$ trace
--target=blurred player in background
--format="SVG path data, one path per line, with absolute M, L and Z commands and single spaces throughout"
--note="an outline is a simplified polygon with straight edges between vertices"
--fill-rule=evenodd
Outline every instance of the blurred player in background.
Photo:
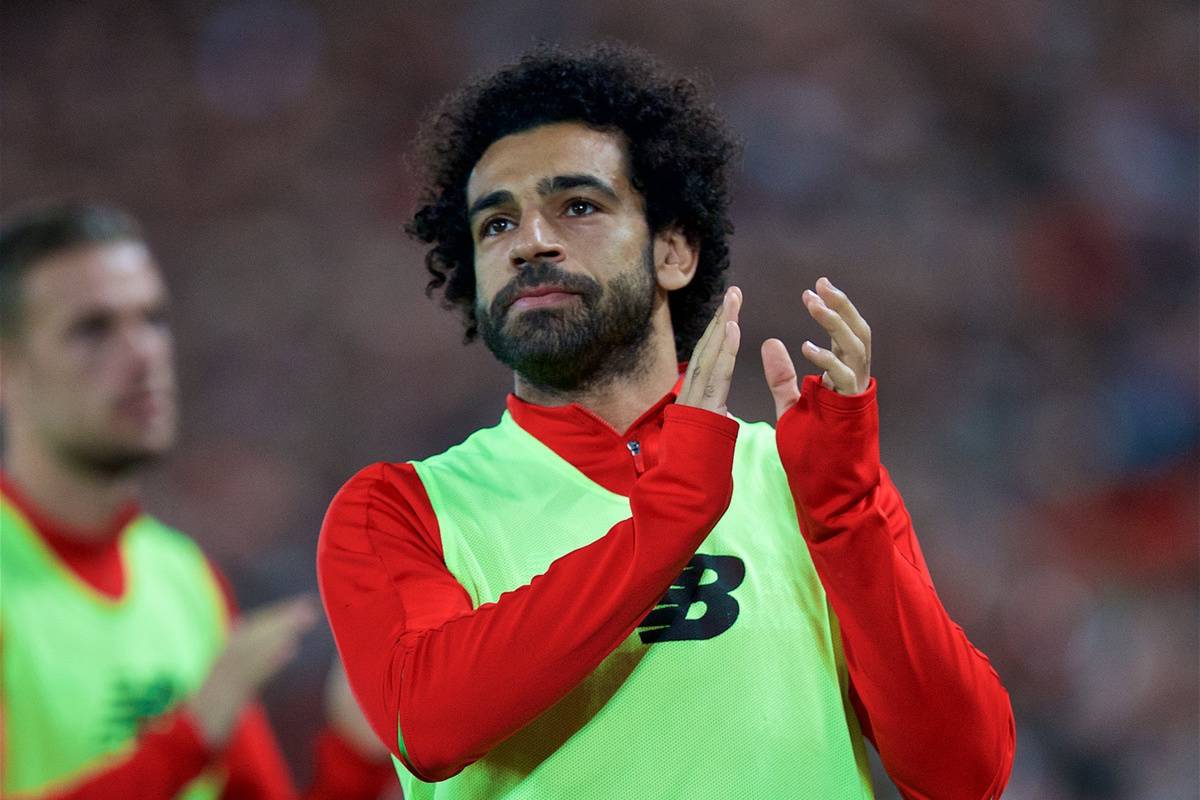
M 100 206 L 60 205 L 33 210 L 8 220 L 0 232 L 0 397 L 4 414 L 4 471 L 0 475 L 0 644 L 0 770 L 5 798 L 257 798 L 285 800 L 297 794 L 256 693 L 289 661 L 316 615 L 308 598 L 285 600 L 239 619 L 229 588 L 193 541 L 143 512 L 137 502 L 140 470 L 170 450 L 176 435 L 176 381 L 166 287 L 136 223 L 122 212 Z M 335 669 L 328 692 L 330 724 L 319 742 L 314 798 L 375 798 L 390 771 L 376 744 L 368 744 L 360 711 L 344 701 L 344 677 Z
M 806 341 L 801 352 L 824 374 L 799 381 L 781 341 L 764 342 L 761 359 L 779 425 L 745 424 L 727 415 L 726 400 L 739 343 L 740 290 L 724 287 L 728 264 L 727 167 L 734 151 L 721 122 L 691 83 L 666 76 L 640 54 L 609 47 L 574 55 L 548 47 L 468 86 L 449 99 L 426 136 L 430 182 L 411 230 L 430 247 L 425 264 L 467 325 L 514 374 L 515 385 L 500 423 L 423 462 L 370 465 L 343 487 L 328 510 L 317 559 L 322 595 L 350 681 L 376 731 L 396 755 L 406 796 L 425 798 L 867 798 L 872 794 L 863 741 L 873 740 L 891 777 L 907 797 L 976 800 L 998 796 L 1009 775 L 1014 749 L 1012 708 L 999 678 L 939 603 L 903 502 L 879 460 L 875 385 L 870 372 L 871 331 L 845 293 L 823 278 L 797 298 L 797 317 L 811 316 L 830 336 L 828 349 Z

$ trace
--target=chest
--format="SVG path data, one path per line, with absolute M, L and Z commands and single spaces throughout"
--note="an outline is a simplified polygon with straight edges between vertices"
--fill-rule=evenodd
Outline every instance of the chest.
M 797 627 L 829 619 L 825 597 L 799 529 L 785 477 L 773 451 L 750 442 L 734 461 L 734 492 L 728 509 L 659 604 L 677 610 L 673 632 L 643 633 L 651 641 L 671 640 L 659 638 L 706 633 L 723 619 L 762 629 Z M 594 542 L 631 514 L 628 498 L 601 488 L 565 464 L 549 459 L 512 460 L 494 482 L 445 480 L 435 470 L 421 473 L 438 516 L 446 565 L 478 605 L 494 601 L 503 593 L 525 585 L 563 555 Z M 659 608 L 647 621 L 647 628 L 662 627 L 667 612 Z
M 6 780 L 11 787 L 70 774 L 127 746 L 145 720 L 161 715 L 199 687 L 223 641 L 225 621 L 221 598 L 202 562 L 167 556 L 154 558 L 154 549 L 134 544 L 126 556 L 127 591 L 118 602 L 105 598 L 25 541 L 19 542 L 6 530 L 2 575 L 4 599 L 0 612 L 5 726 L 23 735 L 5 737 Z

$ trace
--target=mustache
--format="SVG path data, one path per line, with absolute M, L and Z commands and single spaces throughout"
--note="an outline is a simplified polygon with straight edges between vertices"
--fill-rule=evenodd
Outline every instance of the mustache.
M 587 301 L 596 297 L 601 293 L 601 288 L 597 281 L 585 276 L 569 273 L 552 262 L 546 261 L 538 261 L 532 263 L 499 291 L 491 303 L 490 314 L 497 319 L 506 314 L 509 307 L 523 291 L 548 285 L 581 295 L 583 300 Z

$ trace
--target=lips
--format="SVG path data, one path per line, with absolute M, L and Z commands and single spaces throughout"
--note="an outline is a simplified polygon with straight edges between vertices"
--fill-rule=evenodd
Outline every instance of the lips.
M 599 297 L 602 292 L 600 285 L 593 279 L 583 274 L 570 273 L 559 265 L 545 260 L 532 262 L 498 292 L 491 303 L 490 312 L 498 321 L 513 309 L 520 311 L 535 308 L 547 308 L 569 307 L 579 303 L 586 303 Z
M 168 408 L 171 401 L 170 392 L 159 390 L 138 390 L 124 395 L 117 401 L 117 408 L 120 413 L 141 420 L 147 420 L 159 416 Z
M 543 307 L 560 304 L 578 296 L 578 293 L 556 286 L 538 286 L 521 291 L 514 301 L 510 304 L 509 308 L 519 310 Z

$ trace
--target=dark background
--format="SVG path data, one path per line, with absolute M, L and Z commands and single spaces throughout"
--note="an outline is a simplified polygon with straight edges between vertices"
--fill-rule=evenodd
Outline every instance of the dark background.
M 605 37 L 643 45 L 672 67 L 702 76 L 746 145 L 735 189 L 734 279 L 745 289 L 744 353 L 730 407 L 747 419 L 773 416 L 756 355 L 758 341 L 777 334 L 794 348 L 819 332 L 802 311 L 799 293 L 824 273 L 849 292 L 873 327 L 883 422 L 883 454 L 910 507 L 945 606 L 990 658 L 1014 697 L 1019 749 L 1008 798 L 1195 798 L 1197 789 L 1198 449 L 1197 8 L 1194 2 L 920 0 L 916 2 L 647 2 L 643 0 L 356 3 L 237 0 L 230 2 L 5 2 L 0 30 L 0 208 L 63 194 L 115 202 L 141 217 L 173 289 L 184 402 L 183 443 L 152 480 L 148 506 L 197 538 L 231 576 L 245 606 L 314 587 L 314 546 L 325 506 L 343 480 L 370 461 L 420 459 L 497 419 L 511 380 L 480 345 L 462 348 L 458 319 L 425 298 L 421 253 L 401 232 L 419 190 L 406 159 L 418 120 L 436 99 L 470 75 L 504 63 L 539 38 L 577 44 Z M 291 762 L 304 779 L 332 642 L 323 629 L 266 697 Z

